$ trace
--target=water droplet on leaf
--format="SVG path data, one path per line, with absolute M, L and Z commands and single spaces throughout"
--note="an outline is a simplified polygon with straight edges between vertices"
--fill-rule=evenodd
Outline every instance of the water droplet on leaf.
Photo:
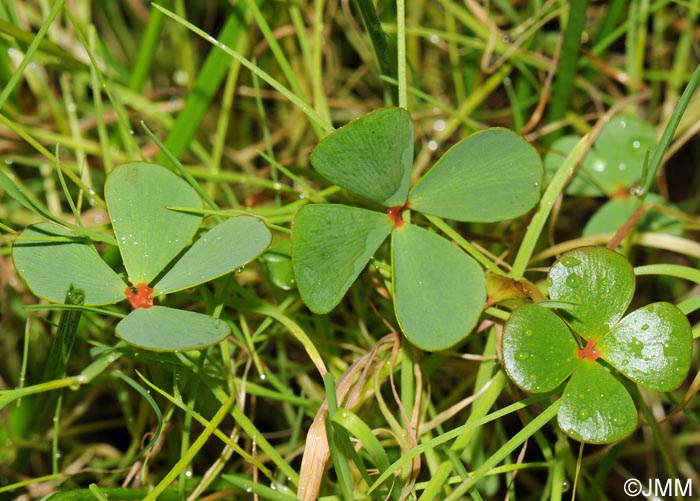
M 563 257 L 561 261 L 564 266 L 569 267 L 573 267 L 578 265 L 582 262 L 577 258 L 572 256 L 565 256 L 567 257 Z
M 528 359 L 529 357 L 529 353 L 522 351 L 520 352 L 518 352 L 515 357 L 517 361 L 524 361 Z
M 570 287 L 574 288 L 579 286 L 581 282 L 581 277 L 578 275 L 574 273 L 571 274 L 566 277 L 566 284 Z
M 579 420 L 586 420 L 590 416 L 590 412 L 586 409 L 582 409 L 578 411 L 577 416 Z

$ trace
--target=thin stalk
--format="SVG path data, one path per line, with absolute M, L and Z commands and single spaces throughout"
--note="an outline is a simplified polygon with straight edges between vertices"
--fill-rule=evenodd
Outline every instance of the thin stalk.
M 406 68 L 406 19 L 405 0 L 397 0 L 397 66 L 398 88 L 398 106 L 407 109 Z
M 588 136 L 584 136 L 571 151 L 553 177 L 540 201 L 539 208 L 533 217 L 522 241 L 517 254 L 510 274 L 511 278 L 518 280 L 522 278 L 551 211 L 556 200 L 564 188 L 567 181 L 573 175 L 575 167 L 582 158 L 584 153 L 588 147 Z
M 547 119 L 550 124 L 563 118 L 568 110 L 574 90 L 574 81 L 578 65 L 581 43 L 581 38 L 585 24 L 586 12 L 589 0 L 573 0 L 570 4 L 570 9 L 566 27 L 560 60 L 552 90 L 552 98 Z M 548 138 L 550 142 L 555 139 L 556 134 L 550 134 Z

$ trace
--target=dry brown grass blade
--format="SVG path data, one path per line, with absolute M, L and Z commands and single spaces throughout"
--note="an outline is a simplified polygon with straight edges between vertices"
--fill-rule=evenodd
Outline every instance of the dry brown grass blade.
M 328 410 L 328 402 L 324 400 L 317 412 L 307 435 L 300 472 L 300 476 L 297 497 L 304 501 L 313 501 L 317 499 L 324 472 L 330 456 L 330 452 L 326 433 L 325 420 Z M 336 395 L 340 405 L 348 409 L 352 409 L 361 403 L 361 396 L 369 396 L 372 392 L 363 391 L 365 384 L 376 368 L 385 362 L 385 358 L 380 356 L 387 352 L 392 353 L 400 342 L 400 336 L 394 332 L 381 338 L 374 348 L 352 364 L 340 378 L 336 388 Z

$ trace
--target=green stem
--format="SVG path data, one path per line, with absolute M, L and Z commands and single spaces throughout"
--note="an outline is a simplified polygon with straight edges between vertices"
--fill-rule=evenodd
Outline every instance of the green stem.
M 552 100 L 548 115 L 548 122 L 551 123 L 563 118 L 568 109 L 574 89 L 574 81 L 577 69 L 581 44 L 581 39 L 585 23 L 588 0 L 575 0 L 570 3 L 570 9 L 558 68 L 552 91 Z M 548 138 L 551 143 L 555 138 L 555 134 L 550 134 Z
M 217 412 L 205 428 L 181 458 L 171 469 L 168 473 L 144 499 L 144 501 L 153 501 L 157 499 L 159 495 L 167 489 L 167 488 L 192 461 L 210 437 L 217 429 L 219 425 L 228 414 L 231 407 L 235 401 L 235 393 L 231 393 L 229 397 L 221 406 Z
M 573 175 L 575 167 L 582 157 L 588 142 L 588 136 L 584 136 L 571 151 L 553 177 L 540 201 L 539 208 L 532 219 L 518 251 L 510 275 L 513 279 L 520 280 L 523 276 L 547 220 L 557 198 L 562 191 L 569 178 Z
M 397 0 L 397 65 L 398 87 L 398 103 L 400 107 L 407 109 L 406 56 L 406 23 L 405 0 Z
M 697 88 L 700 81 L 700 64 L 693 73 L 670 118 L 657 147 L 654 150 L 646 170 L 642 186 L 644 194 L 648 191 L 654 180 L 663 160 L 663 158 L 671 142 L 682 117 L 690 102 L 691 97 Z

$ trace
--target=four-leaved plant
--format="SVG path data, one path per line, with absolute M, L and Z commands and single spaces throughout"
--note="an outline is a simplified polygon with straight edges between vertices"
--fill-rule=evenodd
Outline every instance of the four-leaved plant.
M 167 207 L 202 210 L 202 202 L 195 190 L 181 178 L 162 166 L 144 163 L 132 163 L 119 166 L 108 176 L 105 186 L 105 199 L 118 246 L 128 278 L 129 285 L 99 256 L 91 244 L 75 232 L 53 223 L 42 223 L 28 227 L 14 243 L 13 256 L 16 269 L 36 295 L 52 302 L 62 303 L 70 286 L 84 290 L 86 306 L 112 304 L 127 299 L 134 309 L 116 325 L 116 334 L 129 343 L 141 348 L 162 351 L 179 351 L 198 349 L 217 343 L 231 332 L 226 322 L 207 315 L 153 304 L 154 298 L 198 285 L 237 269 L 255 258 L 269 246 L 271 233 L 260 219 L 250 216 L 233 217 L 213 227 L 197 240 L 181 257 L 171 264 L 194 236 L 203 217 L 195 213 L 173 210 Z
M 292 237 L 292 261 L 299 291 L 306 305 L 315 313 L 327 313 L 337 305 L 386 238 L 391 235 L 392 296 L 397 320 L 406 337 L 419 348 L 434 351 L 448 348 L 465 338 L 474 327 L 484 307 L 486 290 L 483 270 L 474 259 L 448 240 L 410 221 L 410 211 L 457 221 L 493 222 L 520 216 L 532 208 L 539 199 L 543 168 L 537 152 L 521 137 L 507 129 L 493 128 L 478 132 L 457 143 L 411 188 L 410 177 L 413 160 L 414 132 L 410 114 L 402 108 L 383 108 L 368 114 L 342 127 L 321 141 L 311 154 L 310 160 L 316 171 L 328 180 L 351 193 L 382 207 L 382 211 L 336 204 L 312 204 L 301 209 L 295 219 Z
M 619 440 L 633 432 L 637 425 L 637 412 L 631 396 L 621 382 L 610 372 L 612 367 L 641 386 L 658 391 L 670 391 L 680 385 L 689 371 L 692 351 L 692 333 L 688 318 L 675 306 L 666 302 L 653 303 L 625 315 L 634 294 L 635 278 L 632 266 L 624 256 L 606 248 L 583 247 L 564 254 L 550 269 L 548 280 L 549 297 L 562 306 L 558 314 L 538 304 L 527 304 L 517 308 L 506 323 L 502 339 L 502 350 L 505 369 L 513 381 L 524 390 L 537 393 L 553 390 L 571 376 L 566 384 L 558 414 L 559 425 L 566 434 L 580 441 L 594 443 L 607 443 Z

